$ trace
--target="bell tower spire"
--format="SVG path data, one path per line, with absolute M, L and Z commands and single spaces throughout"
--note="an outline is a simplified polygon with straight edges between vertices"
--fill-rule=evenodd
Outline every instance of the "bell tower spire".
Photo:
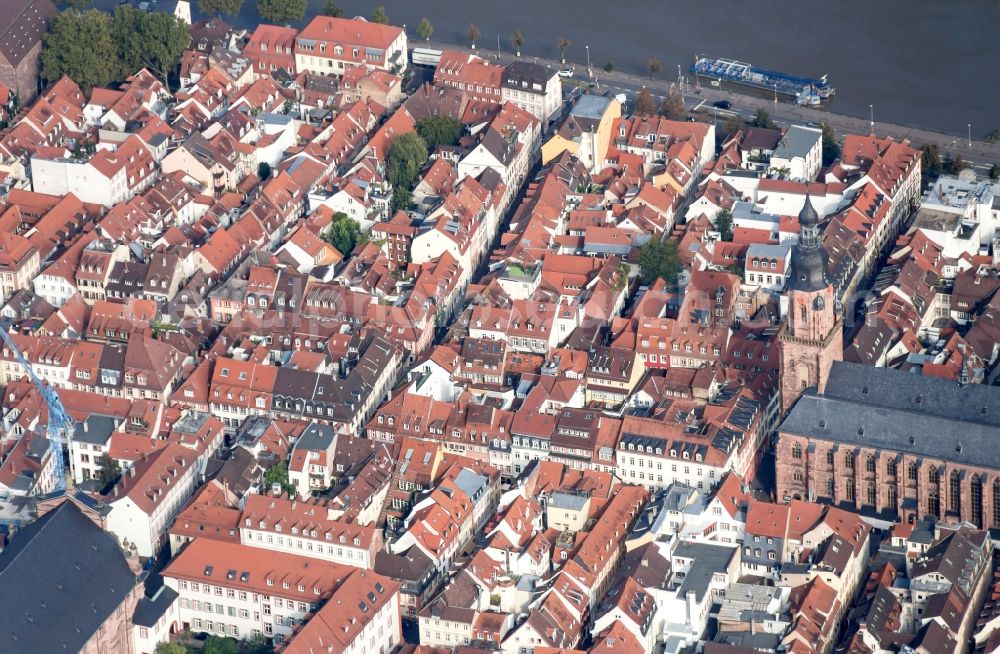
M 833 361 L 843 359 L 842 324 L 836 312 L 832 285 L 828 278 L 828 256 L 822 244 L 819 227 L 819 216 L 810 199 L 807 188 L 806 198 L 798 217 L 800 228 L 799 242 L 792 249 L 788 289 L 788 319 L 780 337 L 781 367 L 782 410 L 787 411 L 805 389 L 814 387 L 822 392 Z

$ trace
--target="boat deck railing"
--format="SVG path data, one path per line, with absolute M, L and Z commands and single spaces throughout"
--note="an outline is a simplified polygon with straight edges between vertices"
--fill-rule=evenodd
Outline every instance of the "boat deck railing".
M 699 58 L 691 67 L 692 73 L 707 77 L 740 82 L 761 88 L 794 95 L 799 94 L 813 95 L 818 92 L 821 96 L 825 90 L 830 88 L 825 76 L 818 79 L 806 78 L 754 67 L 749 64 L 733 60 L 706 58 Z

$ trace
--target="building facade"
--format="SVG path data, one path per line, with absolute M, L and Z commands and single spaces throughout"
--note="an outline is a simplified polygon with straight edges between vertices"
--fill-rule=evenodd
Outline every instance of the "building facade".
M 777 497 L 782 501 L 797 499 L 826 502 L 910 522 L 927 517 L 950 522 L 966 521 L 983 528 L 1000 527 L 1000 454 L 995 444 L 1000 441 L 1000 424 L 994 393 L 989 387 L 912 374 L 893 369 L 838 362 L 832 368 L 824 393 L 811 390 L 802 396 L 779 428 L 777 452 Z

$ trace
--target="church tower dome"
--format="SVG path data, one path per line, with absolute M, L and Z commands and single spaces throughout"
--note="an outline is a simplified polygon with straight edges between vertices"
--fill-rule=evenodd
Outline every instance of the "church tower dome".
M 805 202 L 798 216 L 800 228 L 799 242 L 792 248 L 789 279 L 789 290 L 810 291 L 820 290 L 828 286 L 828 256 L 820 241 L 818 220 L 818 214 L 812 204 L 807 191 Z

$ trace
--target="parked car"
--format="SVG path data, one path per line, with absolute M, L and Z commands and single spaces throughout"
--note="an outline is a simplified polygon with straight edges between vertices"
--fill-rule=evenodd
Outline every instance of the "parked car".
M 726 110 L 730 110 L 732 106 L 731 101 L 727 100 L 720 100 L 713 103 L 713 107 L 720 109 Z
M 558 70 L 558 74 L 560 77 L 571 78 L 574 76 L 574 70 L 570 68 L 566 68 Z

